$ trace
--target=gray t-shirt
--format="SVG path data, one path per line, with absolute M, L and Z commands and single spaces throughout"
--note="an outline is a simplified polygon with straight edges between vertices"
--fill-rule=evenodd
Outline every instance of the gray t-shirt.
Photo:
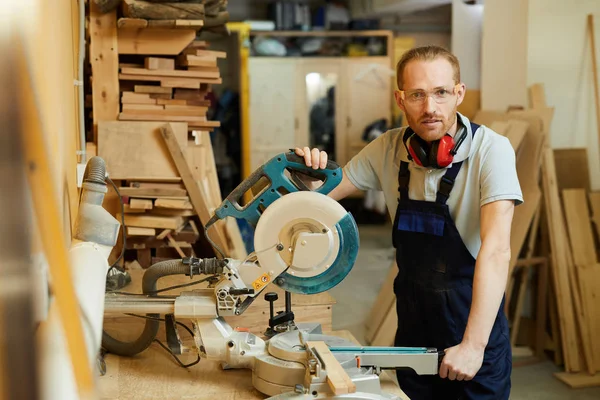
M 483 205 L 500 200 L 514 200 L 516 205 L 523 203 L 523 198 L 516 170 L 515 152 L 507 138 L 482 125 L 472 138 L 470 121 L 458 112 L 460 129 L 454 137 L 459 138 L 463 129 L 467 129 L 469 133 L 454 157 L 454 162 L 464 161 L 447 202 L 452 217 L 463 241 L 473 257 L 477 258 L 481 246 L 480 229 L 480 209 Z M 382 190 L 392 222 L 394 220 L 398 202 L 398 174 L 401 161 L 409 162 L 410 179 L 409 190 L 409 198 L 415 200 L 435 201 L 440 181 L 447 169 L 430 169 L 419 166 L 408 159 L 408 154 L 402 140 L 406 127 L 388 131 L 370 143 L 343 168 L 344 173 L 357 188 L 363 190 Z

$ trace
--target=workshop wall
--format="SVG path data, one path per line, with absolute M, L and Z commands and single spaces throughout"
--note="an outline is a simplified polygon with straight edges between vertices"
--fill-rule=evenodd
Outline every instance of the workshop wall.
M 575 2 L 566 2 L 559 0 L 529 0 L 527 80 L 528 85 L 539 82 L 544 84 L 548 105 L 556 109 L 550 131 L 550 140 L 553 148 L 587 148 L 591 184 L 592 190 L 600 190 L 600 162 L 594 98 L 590 40 L 587 25 L 587 14 L 595 14 L 595 29 L 596 57 L 600 57 L 600 3 L 596 0 L 583 0 Z
M 467 90 L 480 88 L 481 54 L 481 37 L 483 14 L 483 4 L 468 5 L 462 0 L 453 0 L 452 5 L 452 23 L 451 46 L 452 51 L 458 58 L 461 64 L 461 80 L 466 84 Z

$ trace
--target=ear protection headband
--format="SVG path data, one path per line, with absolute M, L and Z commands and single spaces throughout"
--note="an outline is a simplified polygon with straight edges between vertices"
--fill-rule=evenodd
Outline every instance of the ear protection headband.
M 405 146 L 409 155 L 409 160 L 414 160 L 416 164 L 425 167 L 444 168 L 451 164 L 454 156 L 468 133 L 466 127 L 461 136 L 455 144 L 453 137 L 448 134 L 446 134 L 440 139 L 429 144 L 421 138 L 411 129 L 407 127 L 403 140 Z

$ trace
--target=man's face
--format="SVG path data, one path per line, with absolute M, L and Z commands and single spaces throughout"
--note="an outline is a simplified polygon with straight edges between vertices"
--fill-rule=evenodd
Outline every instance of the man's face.
M 406 65 L 403 75 L 403 92 L 395 91 L 396 102 L 406 115 L 408 124 L 418 136 L 429 142 L 439 139 L 446 133 L 454 134 L 456 130 L 456 118 L 457 108 L 464 98 L 465 88 L 463 83 L 456 85 L 453 77 L 454 73 L 452 66 L 446 59 L 440 57 L 432 61 L 413 60 Z

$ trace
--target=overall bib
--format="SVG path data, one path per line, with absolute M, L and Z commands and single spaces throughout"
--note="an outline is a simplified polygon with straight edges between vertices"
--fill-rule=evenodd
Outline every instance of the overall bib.
M 440 183 L 435 202 L 410 200 L 408 196 L 410 173 L 407 162 L 402 162 L 398 176 L 400 196 L 393 227 L 393 239 L 399 271 L 394 283 L 398 321 L 398 327 L 395 339 L 395 346 L 432 347 L 443 350 L 461 343 L 468 319 L 472 297 L 475 260 L 463 242 L 451 216 L 446 202 L 462 165 L 459 161 L 448 168 Z M 429 399 L 508 399 L 511 385 L 510 378 L 512 363 L 507 321 L 503 311 L 505 301 L 503 297 L 486 349 L 482 366 L 471 381 L 451 381 L 435 375 L 417 375 L 413 370 L 398 370 L 397 375 L 400 387 L 412 400 Z M 473 136 L 478 125 L 471 124 Z

